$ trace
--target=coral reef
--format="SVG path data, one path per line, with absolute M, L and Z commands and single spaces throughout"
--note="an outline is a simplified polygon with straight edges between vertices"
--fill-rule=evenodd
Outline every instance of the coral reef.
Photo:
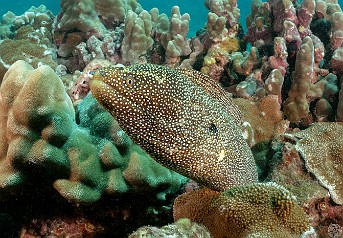
M 209 14 L 194 37 L 189 32 L 192 14 L 185 13 L 183 6 L 173 6 L 168 15 L 157 9 L 143 9 L 137 0 L 60 0 L 61 12 L 56 16 L 44 6 L 32 7 L 20 16 L 8 11 L 0 21 L 0 233 L 7 237 L 25 237 L 61 235 L 126 237 L 140 226 L 144 226 L 134 235 L 155 234 L 180 234 L 201 234 L 208 236 L 203 227 L 184 219 L 172 225 L 172 200 L 185 191 L 193 191 L 180 196 L 175 204 L 175 212 L 194 214 L 208 227 L 212 236 L 225 237 L 221 232 L 225 227 L 232 227 L 238 235 L 285 237 L 298 236 L 308 228 L 308 222 L 290 223 L 292 216 L 305 218 L 300 206 L 309 217 L 312 228 L 304 233 L 302 237 L 339 237 L 343 234 L 342 197 L 342 148 L 343 92 L 343 12 L 337 0 L 251 0 L 251 14 L 244 20 L 238 7 L 246 7 L 244 1 L 230 0 L 203 0 Z M 111 66 L 118 72 L 133 68 L 140 69 L 144 63 L 154 64 L 158 72 L 147 69 L 134 77 L 122 78 L 124 83 L 139 84 L 142 75 L 149 74 L 144 93 L 130 93 L 130 99 L 140 105 L 159 108 L 146 116 L 148 127 L 135 117 L 117 121 L 96 101 L 89 88 L 104 67 Z M 179 155 L 174 166 L 161 159 L 161 163 L 180 172 L 188 162 L 186 175 L 197 180 L 184 185 L 188 179 L 162 166 L 152 159 L 126 135 L 119 126 L 136 128 L 129 133 L 135 141 L 139 140 L 151 144 L 142 147 L 157 158 L 168 158 Z M 202 183 L 224 192 L 198 190 Z M 247 163 L 233 159 L 241 152 L 249 158 Z M 232 162 L 232 168 L 223 170 L 220 161 Z M 217 181 L 226 180 L 229 175 L 230 186 L 218 185 Z M 179 210 L 182 202 L 198 204 Z M 187 111 L 187 120 L 180 120 L 180 111 Z M 239 150 L 222 143 L 223 140 L 233 142 Z M 260 216 L 257 221 L 248 217 L 257 211 Z M 245 20 L 247 28 L 246 34 L 240 22 Z M 157 112 L 164 112 L 156 125 Z M 253 156 L 258 168 L 258 185 Z M 173 128 L 178 128 L 178 133 L 170 134 Z M 270 201 L 280 202 L 281 209 Z M 165 143 L 160 148 L 156 141 Z M 188 82 L 186 87 L 180 77 Z
M 11 12 L 9 12 L 4 15 L 0 24 L 0 82 L 8 68 L 17 60 L 23 60 L 35 67 L 42 64 L 48 65 L 54 69 L 57 67 L 56 58 L 56 51 L 52 43 L 52 28 L 54 16 L 51 12 L 47 10 L 45 6 L 41 5 L 39 8 L 32 7 L 24 14 L 20 16 L 16 16 Z
M 318 237 L 328 237 L 335 234 L 339 236 L 341 233 L 340 229 L 343 227 L 342 206 L 336 204 L 326 188 L 323 186 L 315 174 L 307 170 L 307 162 L 302 155 L 309 157 L 308 151 L 304 154 L 305 150 L 299 151 L 298 147 L 302 148 L 302 144 L 305 140 L 312 141 L 307 137 L 298 138 L 295 134 L 303 132 L 294 131 L 294 134 L 287 133 L 276 138 L 272 143 L 271 150 L 267 146 L 267 151 L 264 153 L 259 152 L 261 149 L 257 150 L 258 154 L 259 160 L 268 164 L 265 168 L 267 172 L 265 181 L 273 181 L 287 188 L 293 195 L 297 197 L 298 202 L 308 215 L 312 226 Z M 330 124 L 318 123 L 314 127 L 324 127 Z M 325 147 L 330 144 L 329 140 L 325 140 L 326 144 L 320 147 Z M 333 170 L 330 166 L 324 166 L 329 171 Z M 326 156 L 325 158 L 330 164 L 331 159 Z M 321 157 L 319 153 L 316 158 Z M 323 165 L 319 164 L 318 169 Z M 318 149 L 318 145 L 314 148 Z M 314 137 L 317 134 L 313 133 Z

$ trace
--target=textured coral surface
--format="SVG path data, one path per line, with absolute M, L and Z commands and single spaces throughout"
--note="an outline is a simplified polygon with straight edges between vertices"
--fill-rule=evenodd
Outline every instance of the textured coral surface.
M 305 213 L 299 205 L 297 205 L 295 198 L 284 188 L 274 183 L 259 183 L 242 186 L 238 186 L 221 193 L 206 189 L 183 194 L 177 198 L 174 204 L 174 219 L 177 220 L 184 217 L 188 218 L 193 221 L 204 224 L 210 231 L 213 237 L 254 237 L 258 236 L 267 237 L 298 237 L 309 228 L 309 223 Z

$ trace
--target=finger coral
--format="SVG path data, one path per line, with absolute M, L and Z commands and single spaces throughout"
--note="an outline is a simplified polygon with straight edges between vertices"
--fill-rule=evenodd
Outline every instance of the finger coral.
M 307 98 L 314 75 L 314 71 L 313 67 L 314 63 L 313 52 L 313 43 L 310 37 L 305 37 L 305 38 L 297 55 L 297 59 L 295 69 L 293 76 L 292 88 L 289 92 L 289 97 L 284 103 L 284 110 L 285 114 L 290 121 L 299 121 L 309 117 L 309 104 Z
M 189 218 L 191 221 L 203 224 L 208 228 L 214 238 L 219 238 L 230 237 L 234 238 L 243 237 L 266 237 L 281 238 L 298 237 L 307 230 L 309 229 L 309 222 L 307 216 L 291 194 L 291 193 L 281 186 L 274 183 L 257 183 L 253 184 L 234 187 L 221 193 L 205 189 L 184 194 L 176 198 L 174 205 L 174 219 Z
M 154 42 L 150 35 L 152 30 L 151 16 L 148 12 L 144 10 L 138 16 L 134 11 L 129 11 L 125 20 L 124 36 L 121 49 L 123 60 L 132 64 L 140 62 L 145 62 L 148 60 L 144 60 L 144 56 L 147 52 Z

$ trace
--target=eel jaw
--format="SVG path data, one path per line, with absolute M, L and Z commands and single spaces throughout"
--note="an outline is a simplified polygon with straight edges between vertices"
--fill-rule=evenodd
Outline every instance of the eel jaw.
M 95 80 L 91 80 L 90 84 L 90 88 L 93 95 L 100 104 L 114 117 L 119 121 L 125 122 L 126 121 L 124 117 L 128 115 L 130 116 L 132 120 L 137 122 L 142 121 L 148 121 L 156 119 L 152 114 L 138 103 L 131 100 L 111 86 L 105 82 L 100 79 Z
M 108 94 L 112 91 L 111 87 L 102 81 L 100 80 L 91 80 L 90 83 L 90 89 L 92 93 L 92 94 L 100 104 L 107 108 Z

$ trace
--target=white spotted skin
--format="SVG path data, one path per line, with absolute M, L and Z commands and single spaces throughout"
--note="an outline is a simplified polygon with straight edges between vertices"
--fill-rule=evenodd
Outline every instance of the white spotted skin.
M 142 64 L 123 68 L 102 68 L 97 71 L 91 84 L 91 90 L 94 96 L 118 121 L 122 128 L 131 138 L 151 155 L 157 161 L 166 167 L 195 180 L 215 190 L 222 191 L 233 186 L 257 182 L 257 169 L 250 149 L 243 137 L 238 122 L 240 117 L 238 109 L 222 89 L 210 78 L 196 71 L 172 69 L 158 65 Z M 207 79 L 213 81 L 207 83 Z

